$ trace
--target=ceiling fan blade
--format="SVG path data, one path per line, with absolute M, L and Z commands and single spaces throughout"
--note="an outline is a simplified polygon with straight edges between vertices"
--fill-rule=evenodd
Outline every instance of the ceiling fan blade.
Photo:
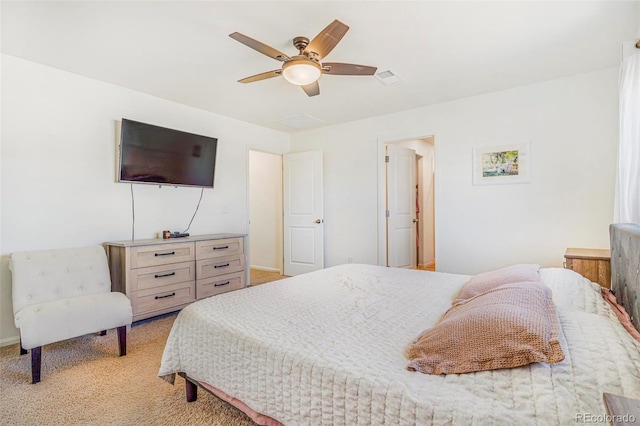
M 263 43 L 259 41 L 237 32 L 233 32 L 235 33 L 229 34 L 230 37 L 243 44 L 263 54 L 272 58 L 283 62 L 290 59 L 290 57 L 282 52 Z
M 320 91 L 318 81 L 315 82 L 308 85 L 302 86 L 301 85 L 302 88 L 309 97 L 315 96 L 320 94 Z
M 275 77 L 280 76 L 282 71 L 281 69 L 276 69 L 278 70 L 274 70 L 262 73 L 239 80 L 238 81 L 238 82 L 243 83 L 249 83 L 267 79 Z
M 349 29 L 349 27 L 343 23 L 337 20 L 335 20 L 319 33 L 308 45 L 305 49 L 304 53 L 314 52 L 318 54 L 319 59 L 326 57 L 340 41 Z
M 343 63 L 334 63 L 326 62 L 322 64 L 322 71 L 324 74 L 343 75 L 372 75 L 376 73 L 377 67 L 373 67 L 369 66 L 353 64 Z

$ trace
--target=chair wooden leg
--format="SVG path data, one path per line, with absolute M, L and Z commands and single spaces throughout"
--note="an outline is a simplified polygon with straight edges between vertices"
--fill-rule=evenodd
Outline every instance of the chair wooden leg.
M 22 345 L 21 338 L 20 341 L 20 355 L 24 355 L 27 354 L 28 351 L 25 349 L 24 348 Z
M 100 337 L 101 336 L 105 336 L 107 334 L 107 330 L 103 330 L 99 332 Z
M 125 356 L 126 354 L 126 326 L 122 326 L 117 328 L 118 339 L 119 349 L 119 355 L 121 356 Z
M 40 382 L 41 370 L 41 351 L 42 347 L 40 346 L 31 349 L 31 358 L 32 380 L 33 384 Z

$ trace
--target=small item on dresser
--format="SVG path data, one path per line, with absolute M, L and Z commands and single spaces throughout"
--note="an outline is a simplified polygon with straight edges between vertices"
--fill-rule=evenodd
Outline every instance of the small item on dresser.
M 163 239 L 170 239 L 171 237 L 171 232 L 168 230 L 164 230 L 162 233 Z
M 174 233 L 170 233 L 170 237 L 168 238 L 181 238 L 188 237 L 189 235 L 189 233 L 172 232 Z

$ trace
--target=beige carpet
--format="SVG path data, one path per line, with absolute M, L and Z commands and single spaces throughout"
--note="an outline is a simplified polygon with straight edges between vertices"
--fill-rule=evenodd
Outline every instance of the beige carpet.
M 278 280 L 285 278 L 288 276 L 282 275 L 278 272 L 265 271 L 261 270 L 254 269 L 250 269 L 250 285 L 256 285 Z
M 106 336 L 89 335 L 45 346 L 42 351 L 42 382 L 31 385 L 30 354 L 20 356 L 18 344 L 0 348 L 0 425 L 246 425 L 253 425 L 252 421 L 244 414 L 199 388 L 197 401 L 188 404 L 185 399 L 184 380 L 178 376 L 173 386 L 157 377 L 161 357 L 168 334 L 176 314 L 136 324 L 128 334 L 127 356 L 118 357 L 117 333 L 110 329 Z

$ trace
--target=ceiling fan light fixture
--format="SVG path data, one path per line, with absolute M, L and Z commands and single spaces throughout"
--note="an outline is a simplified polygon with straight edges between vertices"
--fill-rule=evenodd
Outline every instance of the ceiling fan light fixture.
M 318 80 L 322 74 L 350 76 L 370 76 L 375 74 L 377 67 L 347 63 L 329 62 L 320 63 L 338 44 L 349 29 L 348 26 L 336 19 L 325 28 L 312 39 L 302 36 L 293 37 L 293 45 L 298 51 L 298 55 L 290 56 L 272 47 L 245 35 L 237 32 L 229 34 L 231 38 L 260 53 L 283 63 L 281 68 L 265 72 L 238 80 L 239 83 L 250 83 L 282 76 L 290 83 L 301 87 L 308 97 L 320 95 Z
M 282 71 L 283 77 L 289 82 L 295 85 L 304 86 L 313 83 L 319 79 L 322 73 L 321 66 L 316 62 L 304 57 L 295 57 L 283 64 Z

